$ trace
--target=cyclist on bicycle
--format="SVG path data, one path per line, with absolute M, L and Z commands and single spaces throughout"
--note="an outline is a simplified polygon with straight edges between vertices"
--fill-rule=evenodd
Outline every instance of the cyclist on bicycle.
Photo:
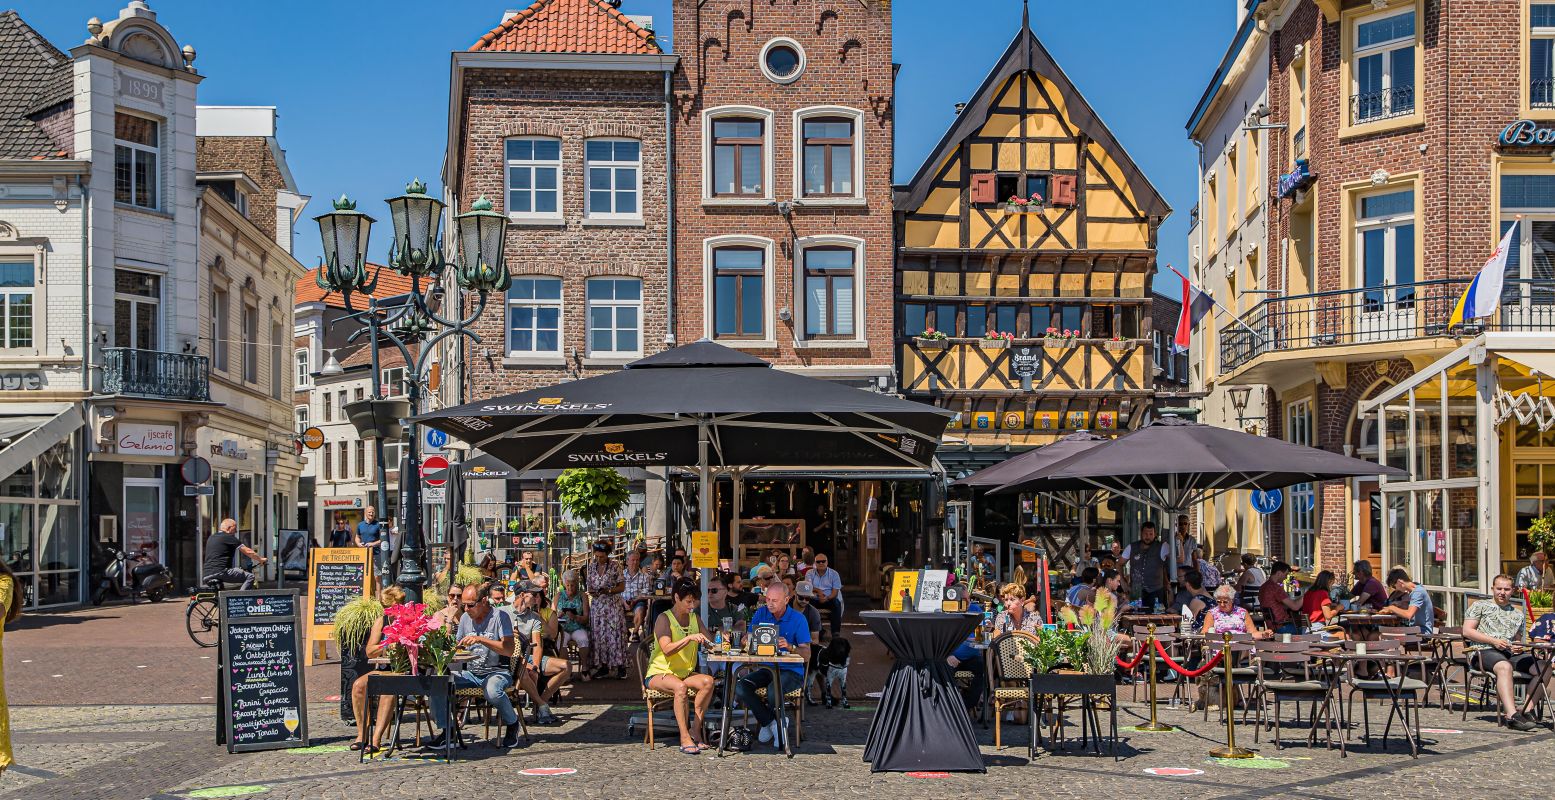
M 241 543 L 237 536 L 238 525 L 234 519 L 227 518 L 220 523 L 218 531 L 209 538 L 205 546 L 205 558 L 202 571 L 202 584 L 217 580 L 224 582 L 241 582 L 241 590 L 249 590 L 257 580 L 254 574 L 234 566 L 235 554 L 239 552 L 263 566 L 268 560 L 249 547 Z

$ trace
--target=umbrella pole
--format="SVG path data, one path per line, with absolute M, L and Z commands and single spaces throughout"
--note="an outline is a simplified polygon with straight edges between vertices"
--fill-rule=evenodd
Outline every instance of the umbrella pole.
M 699 491 L 699 529 L 704 531 L 713 530 L 712 486 L 708 452 L 709 440 L 706 419 L 700 419 L 698 423 L 698 462 L 700 486 Z M 701 593 L 700 618 L 706 623 L 708 611 L 708 591 L 710 580 L 710 570 L 702 567 L 699 571 Z

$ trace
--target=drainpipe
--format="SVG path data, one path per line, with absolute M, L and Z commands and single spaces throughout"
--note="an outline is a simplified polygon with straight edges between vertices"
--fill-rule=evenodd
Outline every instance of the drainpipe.
M 88 215 L 89 217 L 89 200 L 83 176 L 78 175 L 76 181 L 80 197 L 79 205 L 81 220 L 81 286 L 83 311 L 81 346 L 82 390 L 90 395 L 92 390 L 91 381 L 91 357 L 92 343 L 90 335 L 90 252 Z
M 76 183 L 80 196 L 78 206 L 81 219 L 81 278 L 80 287 L 82 295 L 83 313 L 80 357 L 83 394 L 88 397 L 92 394 L 91 379 L 90 298 L 89 290 L 90 256 L 88 214 L 89 216 L 89 198 L 83 176 L 77 174 Z M 81 498 L 78 516 L 79 528 L 78 532 L 79 552 L 84 554 L 90 553 L 91 529 L 92 525 L 90 484 L 87 474 L 86 450 L 88 446 L 87 438 L 93 428 L 89 407 L 84 403 L 86 430 L 79 433 L 79 445 L 72 454 L 75 471 L 74 480 L 77 498 Z M 77 599 L 84 604 L 90 591 L 91 577 L 90 559 L 84 559 L 81 568 L 82 578 Z
M 666 69 L 664 73 L 664 99 L 666 146 L 666 229 L 665 233 L 667 260 L 667 273 L 666 324 L 665 345 L 673 344 L 676 340 L 676 292 L 675 185 L 674 178 L 675 156 L 675 139 L 673 133 L 673 113 L 672 70 Z

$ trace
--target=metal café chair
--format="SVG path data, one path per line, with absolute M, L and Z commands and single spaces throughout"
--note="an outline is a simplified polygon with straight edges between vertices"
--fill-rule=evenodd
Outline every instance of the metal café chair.
M 1339 727 L 1334 711 L 1331 672 L 1315 662 L 1310 652 L 1311 643 L 1294 640 L 1290 642 L 1261 642 L 1254 647 L 1254 658 L 1258 668 L 1256 693 L 1258 717 L 1255 727 L 1255 742 L 1259 741 L 1260 732 L 1267 725 L 1272 726 L 1276 748 L 1281 750 L 1280 727 L 1282 705 L 1287 700 L 1295 703 L 1297 720 L 1301 718 L 1300 702 L 1311 702 L 1308 718 L 1309 729 L 1308 744 L 1315 747 L 1319 718 L 1323 721 L 1328 746 L 1332 747 L 1334 730 Z M 1266 720 L 1263 712 L 1272 701 L 1273 708 L 1272 719 Z
M 1416 749 L 1415 736 L 1410 733 L 1408 715 L 1412 707 L 1415 717 L 1415 730 L 1419 729 L 1419 705 L 1416 696 L 1427 688 L 1423 680 L 1407 676 L 1409 663 L 1404 663 L 1390 675 L 1389 661 L 1375 661 L 1376 671 L 1371 677 L 1360 677 L 1356 671 L 1357 665 L 1366 661 L 1364 657 L 1348 662 L 1345 679 L 1351 688 L 1346 700 L 1346 719 L 1353 718 L 1353 703 L 1356 694 L 1362 694 L 1363 724 L 1364 737 L 1369 747 L 1371 740 L 1369 725 L 1369 702 L 1380 697 L 1390 702 L 1389 715 L 1384 732 L 1384 747 L 1394 718 L 1399 715 L 1409 737 L 1412 752 Z M 1346 652 L 1358 654 L 1358 646 L 1364 644 L 1368 654 L 1401 654 L 1405 652 L 1403 643 L 1398 640 L 1379 640 L 1367 642 L 1344 642 Z

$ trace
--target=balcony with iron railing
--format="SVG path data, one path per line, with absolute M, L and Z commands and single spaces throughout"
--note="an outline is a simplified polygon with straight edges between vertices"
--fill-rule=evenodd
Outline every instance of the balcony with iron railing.
M 1307 130 L 1304 125 L 1294 133 L 1292 140 L 1293 159 L 1302 159 L 1306 158 L 1307 148 Z
M 1440 337 L 1472 336 L 1488 330 L 1511 331 L 1555 331 L 1555 287 L 1547 280 L 1506 280 L 1502 303 L 1495 316 L 1449 329 L 1447 323 L 1459 298 L 1467 287 L 1469 279 L 1449 279 L 1397 285 L 1323 292 L 1266 299 L 1219 330 L 1219 374 L 1227 374 L 1266 354 L 1351 345 L 1386 344 Z
M 1355 94 L 1351 98 L 1351 125 L 1360 125 L 1413 114 L 1415 110 L 1414 85 L 1405 85 L 1379 91 Z
M 115 347 L 103 349 L 102 392 L 109 395 L 122 395 L 194 401 L 210 401 L 208 357 L 197 355 Z
M 1555 108 L 1555 79 L 1549 78 L 1537 78 L 1530 81 L 1529 93 L 1530 107 L 1536 109 L 1550 109 Z

